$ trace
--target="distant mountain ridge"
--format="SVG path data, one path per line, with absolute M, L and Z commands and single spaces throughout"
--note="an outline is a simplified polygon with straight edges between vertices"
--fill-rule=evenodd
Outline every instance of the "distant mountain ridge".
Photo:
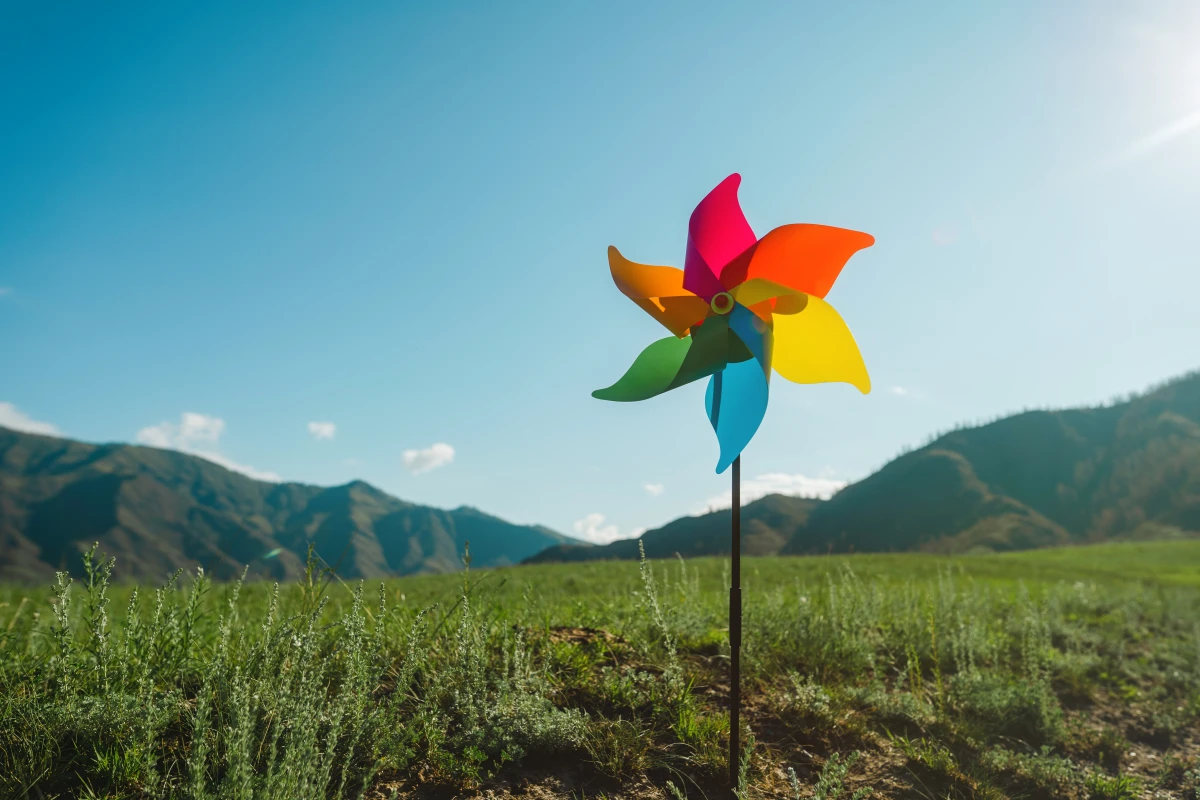
M 467 506 L 447 511 L 404 502 L 360 481 L 328 488 L 295 483 L 266 483 L 232 472 L 199 456 L 120 443 L 97 445 L 0 428 L 0 580 L 45 581 L 58 569 L 79 570 L 79 554 L 94 541 L 117 560 L 118 579 L 160 579 L 177 569 L 201 566 L 217 579 L 237 576 L 247 564 L 252 574 L 283 578 L 298 575 L 309 543 L 345 577 L 371 577 L 460 570 L 463 545 L 469 540 L 473 565 L 488 567 L 515 563 L 638 557 L 639 543 L 650 558 L 728 554 L 730 510 L 678 519 L 637 539 L 596 547 L 539 526 L 516 525 Z M 742 515 L 744 553 L 755 555 L 907 550 L 957 552 L 1012 550 L 1109 539 L 1200 535 L 1200 375 L 1197 371 L 1129 400 L 1103 407 L 1020 413 L 985 425 L 956 430 L 898 458 L 826 501 L 773 495 L 745 505 Z
M 117 558 L 115 574 L 118 579 L 160 579 L 178 568 L 202 567 L 215 578 L 235 577 L 249 564 L 251 574 L 284 578 L 299 575 L 309 542 L 346 579 L 461 570 L 463 546 L 469 541 L 473 565 L 484 567 L 516 563 L 544 548 L 572 540 L 545 527 L 512 524 L 468 506 L 445 511 L 401 501 L 362 481 L 329 488 L 296 483 L 265 483 L 230 471 L 203 458 L 173 451 L 123 444 L 97 445 L 0 428 L 0 580 L 46 581 L 58 569 L 79 570 L 79 554 L 96 540 L 101 551 Z
M 914 550 L 954 553 L 1013 550 L 1118 538 L 1156 538 L 1200 534 L 1200 372 L 1193 372 L 1124 402 L 1102 407 L 1021 413 L 984 425 L 956 430 L 896 459 L 824 502 L 781 496 L 766 497 L 742 508 L 743 534 L 753 530 L 759 555 Z M 729 510 L 680 519 L 640 537 L 649 555 L 716 555 L 729 553 Z M 591 549 L 557 545 L 529 558 L 530 563 L 637 557 L 638 543 L 633 539 Z

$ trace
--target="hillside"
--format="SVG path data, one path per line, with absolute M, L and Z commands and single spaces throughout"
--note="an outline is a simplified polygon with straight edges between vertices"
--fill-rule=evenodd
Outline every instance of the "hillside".
M 1189 374 L 1123 403 L 1095 408 L 1024 412 L 985 425 L 956 430 L 896 459 L 863 480 L 847 487 L 826 502 L 783 497 L 765 498 L 743 508 L 743 529 L 755 538 L 745 551 L 753 554 L 917 550 L 949 553 L 1020 550 L 1071 543 L 1127 538 L 1157 538 L 1200 533 L 1200 373 Z M 679 519 L 642 537 L 648 554 L 672 547 L 683 555 L 728 553 L 729 511 Z M 636 557 L 636 540 L 595 548 L 554 547 L 529 561 L 581 560 Z M 767 500 L 774 514 L 762 513 Z
M 1127 402 L 1101 408 L 1021 413 L 987 425 L 950 432 L 922 449 L 901 456 L 876 473 L 842 491 L 816 511 L 802 530 L 793 536 L 782 552 L 795 553 L 858 550 L 923 550 L 947 552 L 1025 549 L 1063 543 L 1200 532 L 1200 374 L 1191 374 Z
M 512 524 L 469 507 L 442 510 L 404 502 L 360 481 L 330 488 L 293 483 L 267 484 L 230 471 L 203 458 L 172 451 L 119 444 L 96 445 L 0 429 L 0 580 L 50 580 L 56 568 L 77 571 L 82 550 L 96 540 L 101 551 L 117 558 L 117 578 L 158 580 L 179 568 L 202 567 L 217 579 L 237 576 L 247 564 L 251 573 L 283 578 L 299 575 L 309 542 L 346 579 L 460 570 L 463 545 L 469 540 L 473 564 L 488 567 L 513 563 L 569 539 L 546 528 Z

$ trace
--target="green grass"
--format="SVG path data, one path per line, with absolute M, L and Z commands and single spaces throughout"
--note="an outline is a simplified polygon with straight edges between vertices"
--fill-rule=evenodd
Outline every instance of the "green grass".
M 105 565 L 92 560 L 87 580 L 40 590 L 0 586 L 0 797 L 354 798 L 439 796 L 487 789 L 499 797 L 521 794 L 531 782 L 548 797 L 718 797 L 727 771 L 727 561 L 700 560 L 546 565 L 348 585 L 314 567 L 300 584 L 211 585 L 202 577 L 181 577 L 158 589 L 109 585 Z M 911 554 L 745 560 L 743 797 L 1130 798 L 1148 790 L 1195 799 L 1200 773 L 1200 541 L 1171 541 L 956 558 Z

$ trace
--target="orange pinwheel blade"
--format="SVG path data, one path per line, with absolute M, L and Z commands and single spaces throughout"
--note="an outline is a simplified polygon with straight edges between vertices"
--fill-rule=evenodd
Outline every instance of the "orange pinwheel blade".
M 801 384 L 832 382 L 844 382 L 853 385 L 866 395 L 870 390 L 870 379 L 860 352 L 848 327 L 834 308 L 818 296 L 810 296 L 804 309 L 797 314 L 775 315 L 774 320 L 774 348 L 771 365 L 784 379 Z
M 828 226 L 811 224 L 792 224 L 779 227 L 766 234 L 758 243 L 748 263 L 740 267 L 745 270 L 744 276 L 722 275 L 725 285 L 735 286 L 739 278 L 746 280 L 762 278 L 823 299 L 832 287 L 843 267 L 854 253 L 874 244 L 874 237 L 866 233 Z
M 683 288 L 684 271 L 670 267 L 639 264 L 624 258 L 616 248 L 610 246 L 608 253 L 612 277 L 619 290 L 678 337 L 685 336 L 689 328 L 708 314 L 710 304 Z

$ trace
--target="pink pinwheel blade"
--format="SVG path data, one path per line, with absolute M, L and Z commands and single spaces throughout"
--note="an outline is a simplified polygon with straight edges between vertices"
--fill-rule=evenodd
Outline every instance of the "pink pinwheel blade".
M 717 276 L 700 256 L 691 236 L 689 235 L 685 259 L 683 287 L 690 292 L 706 301 L 711 301 L 714 295 L 727 290 Z
M 684 288 L 706 299 L 726 289 L 720 281 L 721 272 L 727 264 L 756 244 L 757 239 L 740 207 L 737 194 L 741 179 L 739 174 L 734 173 L 721 182 L 698 204 L 689 221 L 689 233 L 685 263 Z

